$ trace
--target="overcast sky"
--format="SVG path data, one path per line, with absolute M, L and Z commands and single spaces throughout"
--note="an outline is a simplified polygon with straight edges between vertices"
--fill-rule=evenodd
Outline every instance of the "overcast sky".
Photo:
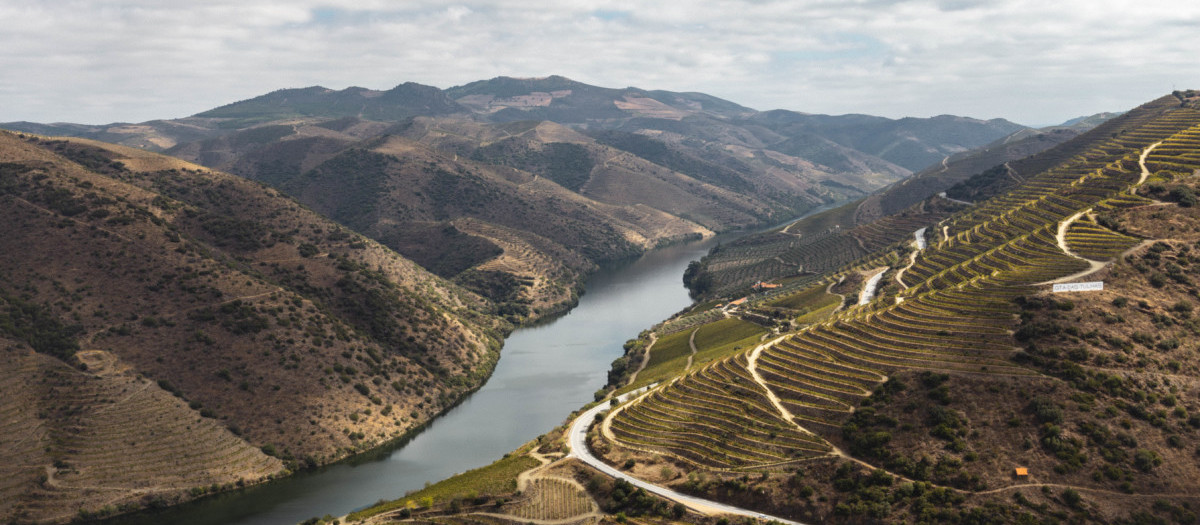
M 181 117 L 278 89 L 316 85 L 339 89 L 354 85 L 383 90 L 408 80 L 444 88 L 498 76 L 540 76 L 558 74 L 595 85 L 704 92 L 761 110 L 779 108 L 818 113 L 864 113 L 893 117 L 953 114 L 984 118 L 1001 117 L 1031 125 L 1057 123 L 1074 116 L 1127 109 L 1176 89 L 1200 88 L 1200 2 L 1189 0 L 993 0 L 828 0 L 824 1 L 622 0 L 485 0 L 454 2 L 426 0 L 206 0 L 202 1 L 146 0 L 123 1 L 0 0 L 0 121 L 103 123 Z

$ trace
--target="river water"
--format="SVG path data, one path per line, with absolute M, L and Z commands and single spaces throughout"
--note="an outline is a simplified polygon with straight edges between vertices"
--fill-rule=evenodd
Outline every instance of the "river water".
M 380 499 L 392 499 L 460 472 L 486 465 L 523 444 L 565 422 L 567 415 L 593 400 L 593 393 L 604 385 L 611 361 L 623 355 L 622 344 L 653 324 L 691 304 L 681 279 L 688 262 L 702 257 L 719 239 L 713 238 L 656 250 L 632 262 L 602 270 L 590 278 L 577 308 L 547 324 L 515 330 L 505 342 L 494 373 L 481 389 L 409 440 L 359 458 L 242 491 L 215 496 L 155 514 L 145 514 L 114 520 L 113 525 L 144 525 L 166 523 L 185 525 L 286 525 L 324 514 L 340 515 L 369 505 Z

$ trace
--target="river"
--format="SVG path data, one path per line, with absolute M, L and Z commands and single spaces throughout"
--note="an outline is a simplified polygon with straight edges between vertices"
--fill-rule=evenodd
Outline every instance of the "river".
M 507 338 L 494 373 L 482 388 L 408 441 L 348 461 L 250 489 L 207 498 L 154 514 L 144 514 L 113 520 L 112 525 L 146 525 L 162 523 L 185 525 L 286 525 L 324 514 L 341 515 L 384 499 L 394 499 L 410 491 L 470 469 L 486 465 L 523 444 L 565 422 L 567 415 L 593 400 L 593 393 L 604 385 L 611 361 L 623 354 L 622 343 L 692 303 L 680 279 L 689 261 L 702 257 L 719 239 L 712 238 L 655 250 L 634 261 L 605 269 L 590 277 L 578 306 L 562 317 L 538 326 L 518 329 Z

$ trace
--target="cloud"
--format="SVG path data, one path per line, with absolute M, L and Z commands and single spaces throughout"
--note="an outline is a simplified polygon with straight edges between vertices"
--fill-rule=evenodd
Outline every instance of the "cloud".
M 444 87 L 500 75 L 525 76 L 562 75 L 603 86 L 701 91 L 760 109 L 783 108 L 813 112 L 920 116 L 949 113 L 1043 124 L 1098 111 L 1126 109 L 1176 88 L 1200 87 L 1200 71 L 1192 48 L 1200 7 L 1173 2 L 1066 1 L 870 0 L 636 2 L 631 0 L 568 0 L 537 6 L 514 0 L 429 1 L 340 0 L 164 2 L 160 0 L 31 2 L 0 0 L 0 18 L 13 21 L 0 36 L 0 98 L 0 120 L 107 122 L 179 117 L 281 88 L 309 86 L 389 88 L 406 80 Z

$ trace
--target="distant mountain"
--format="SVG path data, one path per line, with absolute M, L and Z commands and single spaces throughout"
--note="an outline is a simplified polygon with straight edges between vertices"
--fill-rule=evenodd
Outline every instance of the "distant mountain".
M 379 445 L 418 427 L 480 385 L 494 365 L 507 323 L 485 313 L 492 308 L 484 299 L 435 276 L 383 246 L 321 216 L 264 185 L 162 155 L 83 139 L 43 139 L 0 132 L 0 217 L 7 226 L 0 245 L 0 426 L 0 521 L 55 522 L 165 505 L 330 462 Z
M 4 126 L 33 133 L 91 138 L 164 153 L 279 187 L 313 208 L 379 240 L 437 272 L 506 305 L 501 309 L 514 319 L 539 317 L 572 303 L 583 277 L 598 264 L 627 257 L 658 245 L 718 232 L 773 223 L 821 206 L 863 197 L 946 157 L 1005 137 L 1021 127 L 1007 122 L 944 116 L 927 119 L 890 119 L 860 115 L 811 115 L 782 110 L 761 112 L 705 94 L 593 86 L 559 76 L 531 79 L 500 77 L 445 89 L 406 83 L 389 90 L 305 88 L 281 90 L 177 120 L 101 126 L 16 123 Z
M 698 93 L 677 93 L 665 91 L 650 91 L 634 88 L 615 89 L 592 86 L 559 76 L 551 76 L 546 78 L 526 79 L 499 77 L 448 89 L 447 94 L 461 104 L 487 116 L 489 120 L 501 122 L 519 120 L 547 120 L 567 124 L 642 117 L 675 119 L 700 114 L 734 117 L 752 115 L 754 110 L 714 97 Z
M 1069 119 L 1057 127 L 1084 128 L 1085 130 L 1096 126 L 1106 121 L 1121 115 L 1123 113 L 1104 112 L 1096 114 Z
M 945 115 L 929 118 L 905 118 L 896 120 L 864 115 L 812 115 L 780 110 L 757 114 L 749 120 L 796 140 L 811 136 L 818 136 L 845 147 L 870 154 L 901 166 L 911 171 L 916 171 L 940 162 L 943 157 L 966 151 L 1027 128 L 1003 119 L 981 120 Z
M 400 120 L 418 115 L 431 116 L 466 112 L 466 108 L 457 104 L 438 88 L 408 82 L 386 91 L 377 91 L 356 87 L 336 91 L 318 86 L 300 89 L 284 89 L 251 99 L 223 106 L 197 114 L 196 117 L 236 119 L 236 124 L 243 125 L 257 121 L 269 121 L 300 117 L 312 117 L 333 118 L 352 116 L 371 120 Z

